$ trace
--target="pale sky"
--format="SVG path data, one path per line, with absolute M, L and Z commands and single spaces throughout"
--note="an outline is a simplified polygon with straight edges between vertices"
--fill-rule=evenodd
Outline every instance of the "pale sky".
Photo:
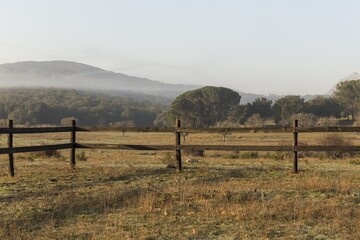
M 69 60 L 92 65 L 108 70 L 165 82 L 222 86 L 247 92 L 267 94 L 323 94 L 330 90 L 338 80 L 355 71 L 360 72 L 360 1 L 356 0 L 116 0 L 0 0 L 0 63 L 24 61 Z

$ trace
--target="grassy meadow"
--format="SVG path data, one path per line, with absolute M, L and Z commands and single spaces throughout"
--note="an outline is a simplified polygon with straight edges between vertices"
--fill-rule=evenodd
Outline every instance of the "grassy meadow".
M 72 170 L 69 163 L 69 149 L 50 156 L 39 153 L 15 154 L 15 178 L 7 176 L 8 167 L 7 156 L 0 155 L 0 239 L 271 239 L 360 239 L 360 158 L 355 156 L 340 159 L 320 158 L 306 155 L 299 159 L 299 174 L 292 174 L 292 159 L 285 154 L 246 153 L 206 151 L 203 157 L 183 156 L 184 172 L 178 173 L 167 165 L 173 161 L 174 152 L 95 150 L 78 150 L 76 169 Z M 188 144 L 292 145 L 292 134 L 231 134 L 224 143 L 221 134 L 191 134 L 185 139 Z M 78 134 L 78 143 L 174 144 L 174 134 L 164 133 L 134 133 L 99 132 Z M 14 146 L 63 143 L 69 142 L 70 134 L 15 135 Z M 299 134 L 299 144 L 317 144 L 325 134 Z M 355 145 L 360 145 L 358 134 L 350 133 L 343 135 Z M 196 158 L 199 163 L 186 163 L 187 158 Z M 1 146 L 6 145 L 6 135 L 1 135 Z

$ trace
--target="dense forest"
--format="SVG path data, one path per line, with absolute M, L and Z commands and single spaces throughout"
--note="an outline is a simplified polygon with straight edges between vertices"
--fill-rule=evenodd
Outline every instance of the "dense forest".
M 44 124 L 60 125 L 65 120 L 69 118 L 76 118 L 81 126 L 106 126 L 110 125 L 143 126 L 151 126 L 158 113 L 165 107 L 148 101 L 143 101 L 117 96 L 111 96 L 99 93 L 88 92 L 75 90 L 55 89 L 50 89 L 46 88 L 40 89 L 15 88 L 13 89 L 0 89 L 0 118 L 3 122 L 7 119 L 13 119 L 16 124 L 25 124 L 29 125 Z

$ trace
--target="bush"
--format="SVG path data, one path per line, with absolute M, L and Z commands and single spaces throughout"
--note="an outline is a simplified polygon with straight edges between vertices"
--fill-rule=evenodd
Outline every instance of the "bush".
M 79 120 L 73 117 L 68 117 L 61 119 L 60 123 L 61 125 L 62 126 L 70 126 L 72 125 L 72 121 L 75 120 L 77 123 L 78 121 Z
M 245 125 L 247 126 L 256 127 L 263 127 L 265 125 L 266 119 L 263 118 L 259 115 L 261 114 L 255 114 L 251 116 L 245 121 Z
M 55 158 L 66 159 L 60 154 L 62 153 L 58 150 L 49 150 L 45 151 L 33 152 L 30 153 L 18 155 L 18 158 L 21 159 L 32 161 L 33 161 L 37 158 Z
M 34 153 L 29 153 L 25 154 L 21 154 L 20 156 L 20 154 L 16 157 L 19 159 L 31 161 L 34 161 L 36 157 Z
M 319 152 L 309 151 L 302 151 L 304 152 L 300 151 L 302 152 L 298 152 L 298 158 L 320 158 L 321 154 Z
M 133 121 L 129 120 L 125 121 L 117 122 L 111 122 L 109 125 L 112 127 L 135 127 L 135 123 Z
M 167 165 L 174 165 L 175 163 L 175 155 L 173 153 L 169 152 L 166 152 L 162 154 L 160 158 L 161 162 Z
M 323 118 L 319 118 L 316 123 L 316 126 L 323 127 L 327 127 L 336 126 L 338 124 L 338 120 L 336 118 L 332 117 L 328 118 L 322 117 Z
M 293 153 L 289 152 L 266 152 L 268 153 L 264 154 L 264 158 L 276 160 L 284 160 L 293 158 Z
M 226 121 L 218 122 L 214 125 L 214 127 L 219 128 L 234 128 L 239 127 L 239 123 L 238 125 L 236 122 L 229 120 L 224 120 Z
M 230 153 L 223 156 L 224 158 L 229 159 L 239 159 L 239 153 L 235 152 L 231 153 Z
M 45 151 L 42 151 L 34 153 L 34 156 L 40 158 L 62 158 L 61 152 L 57 150 L 49 150 Z
M 225 155 L 222 157 L 229 159 L 255 159 L 259 158 L 259 153 L 257 152 L 249 152 L 245 151 L 247 152 L 233 152 Z
M 81 151 L 81 152 L 76 154 L 76 159 L 80 161 L 87 161 L 88 157 L 86 156 L 85 151 Z
M 8 125 L 8 120 L 6 119 L 0 119 L 0 127 L 7 127 Z
M 293 124 L 295 119 L 299 120 L 298 121 L 299 127 L 311 127 L 315 126 L 318 120 L 314 114 L 310 113 L 296 113 L 298 114 L 294 114 L 291 118 L 291 123 Z
M 259 153 L 257 152 L 240 152 L 239 154 L 239 158 L 242 159 L 258 159 L 259 157 Z
M 184 149 L 182 152 L 184 156 L 202 157 L 204 157 L 205 150 L 201 150 L 189 149 Z
M 360 159 L 352 159 L 352 161 L 351 159 L 349 163 L 355 165 L 360 165 Z
M 348 139 L 346 139 L 342 134 L 338 134 L 332 133 L 334 134 L 325 134 L 320 140 L 319 138 L 319 143 L 324 146 L 352 146 L 352 142 Z M 326 156 L 331 158 L 334 159 L 344 158 L 352 155 L 352 153 L 351 152 L 341 151 L 327 151 L 326 154 Z

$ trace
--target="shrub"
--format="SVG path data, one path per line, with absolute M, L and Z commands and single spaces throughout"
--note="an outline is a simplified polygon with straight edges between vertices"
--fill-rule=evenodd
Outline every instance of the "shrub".
M 162 154 L 160 158 L 161 162 L 167 165 L 171 165 L 169 164 L 174 165 L 175 163 L 175 155 L 173 153 L 169 152 L 166 152 Z
M 61 152 L 57 150 L 45 150 L 47 151 L 42 151 L 34 153 L 34 156 L 40 158 L 62 158 Z
M 349 163 L 355 165 L 360 165 L 360 159 L 351 159 Z
M 298 152 L 298 158 L 304 158 L 306 157 L 311 158 L 315 158 L 319 156 L 319 152 L 311 151 L 302 151 Z M 310 145 L 306 142 L 299 142 L 298 145 L 301 146 L 308 146 Z
M 240 152 L 239 154 L 239 158 L 242 159 L 258 159 L 259 157 L 259 153 L 257 152 L 251 151 L 253 152 Z
M 319 143 L 324 146 L 351 146 L 352 144 L 352 142 L 348 139 L 346 139 L 342 134 L 338 134 L 332 133 L 334 134 L 325 134 L 320 140 L 319 138 Z M 327 157 L 334 159 L 344 158 L 345 157 L 350 156 L 353 154 L 351 152 L 341 151 L 327 151 L 326 153 Z
M 304 157 L 310 158 L 314 158 L 318 157 L 319 159 L 320 154 L 319 156 L 319 152 L 309 151 L 302 151 L 304 152 L 300 151 L 302 152 L 298 152 L 298 158 L 306 158 Z
M 111 122 L 109 125 L 112 127 L 135 127 L 135 123 L 133 121 L 129 120 L 127 121 L 115 122 Z
M 245 125 L 247 126 L 256 127 L 261 127 L 265 125 L 266 119 L 263 118 L 259 115 L 261 114 L 255 114 L 251 116 L 245 121 Z
M 214 125 L 214 127 L 219 128 L 234 128 L 239 127 L 239 123 L 238 125 L 236 122 L 229 120 L 224 120 L 226 121 L 218 122 Z
M 319 118 L 316 123 L 316 126 L 322 127 L 326 127 L 335 126 L 337 125 L 338 121 L 336 118 L 332 117 L 328 118 L 324 117 L 320 118 Z
M 264 154 L 264 158 L 276 160 L 282 160 L 291 159 L 293 157 L 293 153 L 289 152 L 268 152 Z
M 87 161 L 88 157 L 86 156 L 85 151 L 81 151 L 81 152 L 76 154 L 76 159 L 80 161 Z
M 299 127 L 311 127 L 315 126 L 316 122 L 318 121 L 315 115 L 311 113 L 296 113 L 298 114 L 294 114 L 291 118 L 291 123 L 293 124 L 295 119 L 299 120 L 298 121 Z
M 182 152 L 184 156 L 202 157 L 204 157 L 205 150 L 188 149 L 187 149 L 184 149 Z
M 72 120 L 76 120 L 77 123 L 78 121 L 79 120 L 73 117 L 68 117 L 61 119 L 61 120 L 60 122 L 61 126 L 71 126 L 72 122 Z
M 8 125 L 8 120 L 6 119 L 0 119 L 0 127 L 7 127 Z
M 230 153 L 223 156 L 224 158 L 229 159 L 239 159 L 239 153 L 233 152 L 234 153 Z
M 257 152 L 250 152 L 247 151 L 243 152 L 233 152 L 225 155 L 222 157 L 229 159 L 255 159 L 259 158 L 259 153 Z
M 17 156 L 18 159 L 26 160 L 30 161 L 34 161 L 36 157 L 34 153 L 29 153 L 27 154 L 22 154 Z

